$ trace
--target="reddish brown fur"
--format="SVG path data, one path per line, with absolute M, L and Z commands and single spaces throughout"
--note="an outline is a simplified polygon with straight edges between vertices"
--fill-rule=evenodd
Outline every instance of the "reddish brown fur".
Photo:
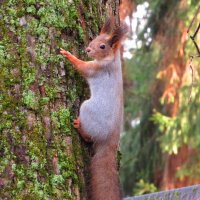
M 119 117 L 119 122 L 117 126 L 115 127 L 115 131 L 108 137 L 106 141 L 102 142 L 98 142 L 94 143 L 94 147 L 95 153 L 91 161 L 91 165 L 90 166 L 92 179 L 91 180 L 91 194 L 92 200 L 122 200 L 122 193 L 121 193 L 119 177 L 117 167 L 118 167 L 117 158 L 117 154 L 119 142 L 121 125 L 120 124 L 122 119 L 123 111 L 123 98 L 124 97 L 120 96 L 121 104 L 120 109 L 122 112 Z
M 92 177 L 91 182 L 91 192 L 92 200 L 120 200 L 122 199 L 120 189 L 119 179 L 118 178 L 117 163 L 118 137 L 119 133 L 115 133 L 111 135 L 110 136 L 106 142 L 99 144 L 95 144 L 94 147 L 96 152 L 91 161 L 91 173 Z
M 108 18 L 102 28 L 100 34 L 110 34 L 112 31 L 115 25 L 115 19 L 112 15 L 112 17 Z
M 109 37 L 107 34 L 102 34 L 98 36 L 91 42 L 90 43 L 87 49 L 88 49 L 92 50 L 87 54 L 91 57 L 95 58 L 97 60 L 101 60 L 108 56 L 113 56 L 113 52 L 111 47 L 110 46 L 107 41 L 108 41 Z M 100 45 L 101 45 L 103 44 L 105 45 L 105 49 L 100 49 Z
M 114 49 L 114 51 L 120 47 L 118 46 L 122 43 L 121 42 L 124 38 L 128 32 L 128 26 L 124 23 L 122 23 L 121 26 L 117 27 L 112 34 L 109 40 L 108 41 L 108 42 L 113 49 Z
M 99 67 L 96 63 L 88 61 L 83 61 L 77 58 L 69 52 L 64 50 L 64 49 L 61 48 L 60 51 L 60 53 L 64 55 L 74 66 L 82 75 L 86 77 L 89 76 L 90 72 L 91 71 L 98 70 L 97 68 Z

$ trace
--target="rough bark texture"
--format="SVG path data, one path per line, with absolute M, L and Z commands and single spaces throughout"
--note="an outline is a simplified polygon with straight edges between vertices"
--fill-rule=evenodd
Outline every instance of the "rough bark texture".
M 71 125 L 72 120 L 77 116 L 80 103 L 85 97 L 86 91 L 86 84 L 83 80 L 65 60 L 59 53 L 59 48 L 62 47 L 81 57 L 85 56 L 84 49 L 89 39 L 94 37 L 98 32 L 106 11 L 108 10 L 106 2 L 100 2 L 97 0 L 50 1 L 24 0 L 11 0 L 7 1 L 1 0 L 0 3 L 0 157 L 0 199 L 66 199 L 81 200 L 88 199 L 86 189 L 88 178 L 86 174 L 89 158 L 87 148 Z M 110 4 L 117 8 L 118 4 L 114 1 L 109 1 Z

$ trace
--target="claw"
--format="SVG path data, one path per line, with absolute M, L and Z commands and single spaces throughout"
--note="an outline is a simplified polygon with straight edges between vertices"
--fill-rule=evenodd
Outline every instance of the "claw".
M 60 53 L 64 55 L 65 56 L 69 55 L 69 52 L 61 48 L 60 49 Z

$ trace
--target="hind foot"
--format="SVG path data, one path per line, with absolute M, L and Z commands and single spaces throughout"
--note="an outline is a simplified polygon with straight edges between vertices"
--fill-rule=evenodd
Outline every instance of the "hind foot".
M 80 124 L 80 119 L 78 118 L 76 119 L 74 119 L 73 124 L 74 128 L 79 129 L 81 125 Z
M 91 136 L 83 131 L 81 128 L 81 124 L 79 116 L 78 118 L 73 121 L 73 125 L 75 129 L 76 128 L 83 139 L 87 142 L 92 142 Z

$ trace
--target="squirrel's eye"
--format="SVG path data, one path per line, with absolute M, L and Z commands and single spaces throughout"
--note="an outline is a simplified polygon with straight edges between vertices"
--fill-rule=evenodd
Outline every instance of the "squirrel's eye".
M 103 44 L 104 45 L 100 45 L 101 50 L 102 49 L 105 49 L 105 45 Z

